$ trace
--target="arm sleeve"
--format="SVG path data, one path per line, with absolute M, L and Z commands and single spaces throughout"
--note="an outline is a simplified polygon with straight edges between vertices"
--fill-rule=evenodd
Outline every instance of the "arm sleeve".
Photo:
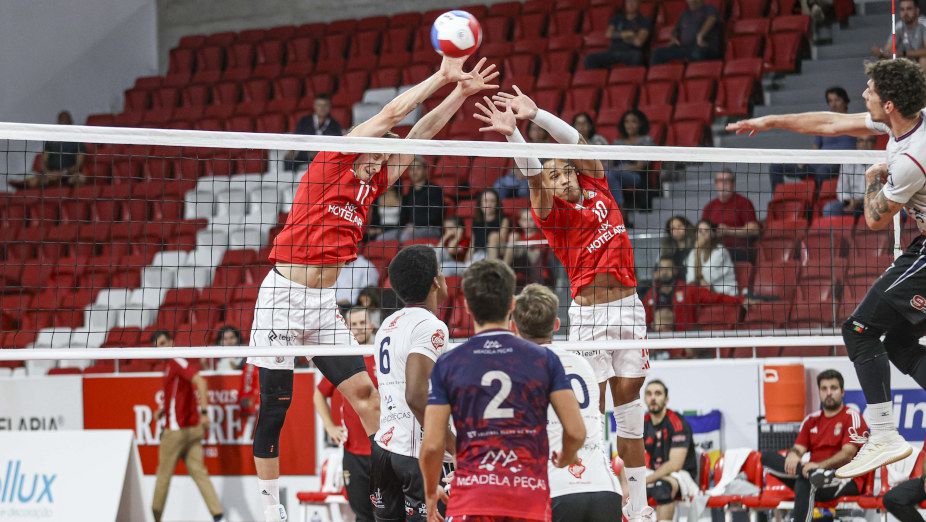
M 801 426 L 800 431 L 793 445 L 799 445 L 805 448 L 810 449 L 810 441 L 809 434 L 810 426 L 808 422 L 807 423 L 808 418 L 805 418 Z
M 581 136 L 578 131 L 566 122 L 555 115 L 540 108 L 532 121 L 544 129 L 555 139 L 557 143 L 573 145 L 579 143 Z
M 522 157 L 516 157 L 514 160 L 519 170 L 524 176 L 529 177 L 539 174 L 542 169 L 542 165 L 538 159 L 534 157 L 530 157 L 526 158 Z M 513 134 L 510 136 L 506 136 L 508 142 L 515 143 L 526 143 L 522 136 L 517 128 L 515 128 Z
M 882 189 L 884 196 L 895 203 L 905 204 L 918 192 L 923 189 L 926 184 L 926 172 L 921 163 L 914 158 L 907 152 L 897 156 L 895 161 L 890 164 L 888 179 Z
M 868 129 L 879 134 L 890 134 L 890 128 L 886 125 L 882 123 L 873 121 L 870 114 L 866 114 L 866 119 L 865 124 Z
M 428 396 L 428 405 L 448 405 L 449 403 L 448 393 L 444 385 L 442 366 L 439 360 L 433 368 L 430 379 L 430 388 Z
M 322 378 L 318 385 L 318 389 L 322 394 L 325 397 L 330 399 L 333 396 L 335 389 L 332 383 L 326 378 Z
M 550 377 L 550 388 L 549 393 L 567 389 L 572 390 L 571 384 L 566 376 L 562 363 L 557 355 L 552 350 L 545 348 L 547 356 L 549 377 Z
M 200 369 L 198 364 L 187 359 L 174 359 L 174 361 L 178 370 L 176 373 L 184 380 L 189 381 L 199 373 Z
M 412 342 L 408 352 L 420 354 L 436 362 L 446 344 L 446 339 L 450 338 L 447 328 L 443 323 L 436 319 L 424 321 L 415 326 L 411 338 Z

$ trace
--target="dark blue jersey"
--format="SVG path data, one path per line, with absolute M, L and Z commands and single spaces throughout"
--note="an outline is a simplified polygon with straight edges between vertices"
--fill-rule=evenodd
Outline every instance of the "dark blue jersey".
M 549 349 L 519 338 L 504 329 L 480 333 L 456 348 L 440 356 L 432 371 L 429 405 L 450 405 L 457 436 L 457 464 L 447 516 L 479 515 L 516 517 L 531 520 L 550 520 L 550 504 L 547 464 L 549 449 L 546 428 L 550 393 L 557 390 L 572 390 L 559 358 Z

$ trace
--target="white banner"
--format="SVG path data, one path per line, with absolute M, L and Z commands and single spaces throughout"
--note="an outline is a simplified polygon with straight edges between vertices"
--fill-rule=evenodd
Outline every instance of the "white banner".
M 22 379 L 0 379 L 0 426 L 0 431 L 44 431 L 77 430 L 83 429 L 83 401 L 82 376 L 59 376 Z M 0 469 L 0 477 L 4 471 Z
M 145 508 L 141 491 L 141 472 L 131 430 L 93 430 L 25 433 L 21 432 L 0 433 L 0 521 L 102 521 L 129 520 L 147 521 L 151 519 L 150 510 Z

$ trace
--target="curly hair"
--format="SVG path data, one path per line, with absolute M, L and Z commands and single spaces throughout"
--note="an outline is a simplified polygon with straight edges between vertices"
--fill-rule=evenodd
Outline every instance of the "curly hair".
M 917 63 L 906 59 L 893 59 L 867 63 L 865 67 L 866 75 L 873 80 L 874 90 L 883 102 L 892 102 L 900 114 L 907 118 L 911 118 L 926 105 L 926 77 Z

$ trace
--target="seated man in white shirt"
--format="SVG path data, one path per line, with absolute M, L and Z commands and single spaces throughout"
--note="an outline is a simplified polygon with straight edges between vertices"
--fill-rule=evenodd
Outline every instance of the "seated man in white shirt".
M 863 212 L 863 198 L 865 191 L 865 172 L 869 166 L 864 164 L 850 164 L 843 165 L 838 179 L 836 191 L 838 200 L 831 201 L 825 205 L 822 212 L 824 216 L 835 216 L 848 215 L 861 216 Z M 857 150 L 874 150 L 877 140 L 876 135 L 857 138 Z

